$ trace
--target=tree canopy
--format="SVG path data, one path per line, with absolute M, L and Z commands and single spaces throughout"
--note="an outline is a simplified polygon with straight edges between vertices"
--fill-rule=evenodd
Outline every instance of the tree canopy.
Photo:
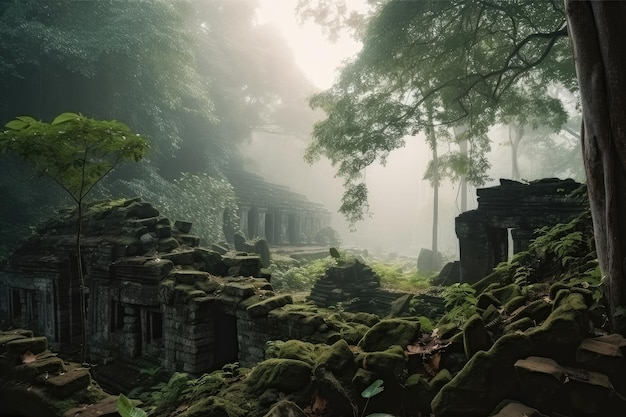
M 337 82 L 328 90 L 312 96 L 310 106 L 326 111 L 327 118 L 315 125 L 313 132 L 314 140 L 306 156 L 311 161 L 324 155 L 338 168 L 337 174 L 344 178 L 345 191 L 341 211 L 352 221 L 361 220 L 366 205 L 367 189 L 364 179 L 364 169 L 377 160 L 384 164 L 390 152 L 403 146 L 405 138 L 433 128 L 437 130 L 437 137 L 450 141 L 449 128 L 463 124 L 465 131 L 461 138 L 452 138 L 452 142 L 469 139 L 469 149 L 467 155 L 455 150 L 441 156 L 438 177 L 462 175 L 477 186 L 483 183 L 489 164 L 485 157 L 490 145 L 486 133 L 492 125 L 515 118 L 521 123 L 544 124 L 556 127 L 565 120 L 565 112 L 559 100 L 547 94 L 547 87 L 557 84 L 576 90 L 576 78 L 568 43 L 563 7 L 560 2 L 544 0 L 479 2 L 469 0 L 441 1 L 384 1 L 356 33 L 364 45 L 359 54 L 344 67 Z M 530 110 L 520 113 L 520 105 Z

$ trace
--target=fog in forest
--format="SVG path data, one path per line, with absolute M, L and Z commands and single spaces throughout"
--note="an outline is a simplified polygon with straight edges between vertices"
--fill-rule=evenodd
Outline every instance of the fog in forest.
M 297 2 L 270 0 L 226 2 L 216 1 L 190 1 L 197 13 L 188 14 L 163 2 L 163 13 L 132 7 L 130 3 L 100 4 L 98 10 L 80 9 L 83 20 L 74 19 L 70 8 L 59 6 L 32 32 L 7 31 L 7 62 L 15 58 L 21 65 L 7 65 L 4 86 L 8 100 L 0 110 L 3 122 L 25 114 L 47 120 L 64 111 L 82 112 L 91 117 L 118 119 L 151 138 L 151 154 L 137 167 L 119 169 L 94 193 L 97 198 L 137 194 L 161 207 L 166 214 L 207 223 L 206 227 L 216 227 L 201 208 L 216 201 L 210 190 L 225 194 L 213 175 L 230 164 L 257 174 L 325 206 L 332 214 L 331 226 L 340 233 L 343 246 L 363 248 L 376 254 L 397 253 L 416 257 L 420 249 L 432 247 L 434 189 L 424 177 L 432 153 L 423 134 L 405 138 L 405 146 L 392 151 L 384 167 L 377 162 L 365 168 L 369 210 L 365 220 L 356 223 L 352 231 L 339 210 L 344 189 L 342 179 L 336 177 L 337 170 L 325 157 L 309 166 L 302 157 L 312 141 L 313 122 L 325 120 L 324 112 L 309 109 L 308 97 L 332 87 L 345 61 L 359 52 L 360 44 L 342 31 L 335 42 L 330 42 L 322 27 L 311 21 L 299 22 L 294 9 Z M 567 124 L 570 133 L 527 128 L 518 147 L 519 181 L 529 181 L 546 176 L 582 179 L 582 165 L 576 143 L 580 121 L 574 98 L 554 87 L 554 94 L 564 96 L 571 119 Z M 25 225 L 49 214 L 41 208 L 60 204 L 46 185 L 21 175 L 23 167 L 11 159 L 5 159 L 0 187 L 6 190 L 3 211 L 8 231 L 16 224 Z M 459 181 L 442 180 L 439 194 L 438 249 L 452 258 L 458 254 L 453 221 L 461 210 Z M 489 179 L 483 186 L 497 185 L 499 178 L 512 178 L 511 133 L 507 126 L 494 126 L 489 134 L 491 141 Z M 35 4 L 4 4 L 5 27 L 29 28 L 18 19 L 42 19 Z M 112 39 L 108 28 L 116 28 L 129 17 L 143 23 Z M 22 43 L 38 52 L 34 67 L 9 42 Z M 96 32 L 83 27 L 93 11 L 104 19 Z M 348 1 L 349 9 L 364 11 L 365 0 Z M 468 209 L 476 208 L 475 188 L 469 187 Z M 39 47 L 43 35 L 52 33 L 48 49 Z M 49 31 L 45 25 L 65 27 L 66 31 Z M 438 145 L 438 152 L 445 153 L 449 144 Z M 25 194 L 26 182 L 35 188 Z M 45 202 L 40 205 L 31 205 L 33 200 Z
M 433 190 L 429 181 L 422 179 L 432 154 L 423 135 L 405 138 L 405 146 L 392 152 L 385 166 L 376 163 L 366 168 L 366 180 L 369 192 L 369 214 L 351 230 L 344 218 L 338 211 L 343 190 L 342 179 L 335 177 L 337 169 L 324 159 L 309 166 L 302 157 L 311 138 L 255 132 L 243 149 L 257 173 L 270 181 L 288 186 L 293 190 L 304 194 L 313 201 L 323 203 L 333 214 L 332 227 L 339 232 L 345 246 L 366 249 L 376 254 L 398 254 L 416 257 L 421 248 L 430 248 L 432 240 Z M 291 48 L 297 63 L 307 78 L 318 87 L 329 88 L 340 70 L 342 61 L 357 53 L 361 45 L 344 36 L 334 43 L 327 40 L 319 27 L 310 22 L 302 24 L 297 23 L 291 7 L 284 3 L 266 0 L 260 2 L 259 18 L 280 31 Z M 583 176 L 582 160 L 577 138 L 562 132 L 558 135 L 538 129 L 526 132 L 526 141 L 520 144 L 518 155 L 520 181 L 530 181 L 546 177 L 572 178 L 582 182 Z M 454 219 L 461 211 L 459 182 L 442 181 L 439 195 L 438 250 L 450 258 L 458 257 L 458 246 L 454 229 Z M 491 167 L 488 171 L 489 179 L 482 187 L 497 186 L 500 178 L 512 178 L 512 160 L 508 126 L 496 126 L 490 131 L 491 151 L 488 156 Z M 569 157 L 564 157 L 565 161 L 550 161 L 552 151 L 546 147 L 548 137 L 568 150 Z M 468 186 L 467 209 L 477 208 L 475 187 Z M 575 98 L 568 96 L 566 100 L 572 115 L 576 115 Z M 364 7 L 361 1 L 348 2 L 352 8 Z M 570 124 L 575 131 L 580 130 L 575 119 Z M 318 120 L 323 119 L 323 114 L 317 114 Z

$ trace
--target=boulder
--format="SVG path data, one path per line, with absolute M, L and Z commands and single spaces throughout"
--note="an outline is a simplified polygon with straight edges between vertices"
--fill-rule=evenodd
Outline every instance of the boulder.
M 270 388 L 274 388 L 285 393 L 291 393 L 303 389 L 311 382 L 312 368 L 308 363 L 299 360 L 291 359 L 268 359 L 258 364 L 248 376 L 248 386 L 251 391 L 255 393 L 261 393 Z
M 380 321 L 367 331 L 367 332 L 359 342 L 358 347 L 367 352 L 379 351 L 383 351 L 394 345 L 399 345 L 404 347 L 413 342 L 416 338 L 420 329 L 420 322 L 401 319 L 386 319 Z

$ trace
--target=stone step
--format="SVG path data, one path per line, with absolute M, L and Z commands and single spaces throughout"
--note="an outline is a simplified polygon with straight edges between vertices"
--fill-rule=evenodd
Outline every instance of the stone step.
M 63 373 L 59 375 L 53 376 L 45 380 L 45 384 L 48 391 L 57 398 L 65 398 L 89 386 L 91 382 L 91 377 L 88 369 L 80 367 L 70 367 Z

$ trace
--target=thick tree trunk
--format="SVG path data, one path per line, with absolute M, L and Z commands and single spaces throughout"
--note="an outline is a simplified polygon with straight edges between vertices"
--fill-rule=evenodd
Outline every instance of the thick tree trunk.
M 621 330 L 615 310 L 626 302 L 624 267 L 626 244 L 626 25 L 626 1 L 584 1 L 566 0 L 566 11 L 570 36 L 573 47 L 580 88 L 583 116 L 583 123 L 581 135 L 588 190 L 593 220 L 597 254 L 605 280 L 603 289 L 609 309 L 610 320 L 614 330 Z

